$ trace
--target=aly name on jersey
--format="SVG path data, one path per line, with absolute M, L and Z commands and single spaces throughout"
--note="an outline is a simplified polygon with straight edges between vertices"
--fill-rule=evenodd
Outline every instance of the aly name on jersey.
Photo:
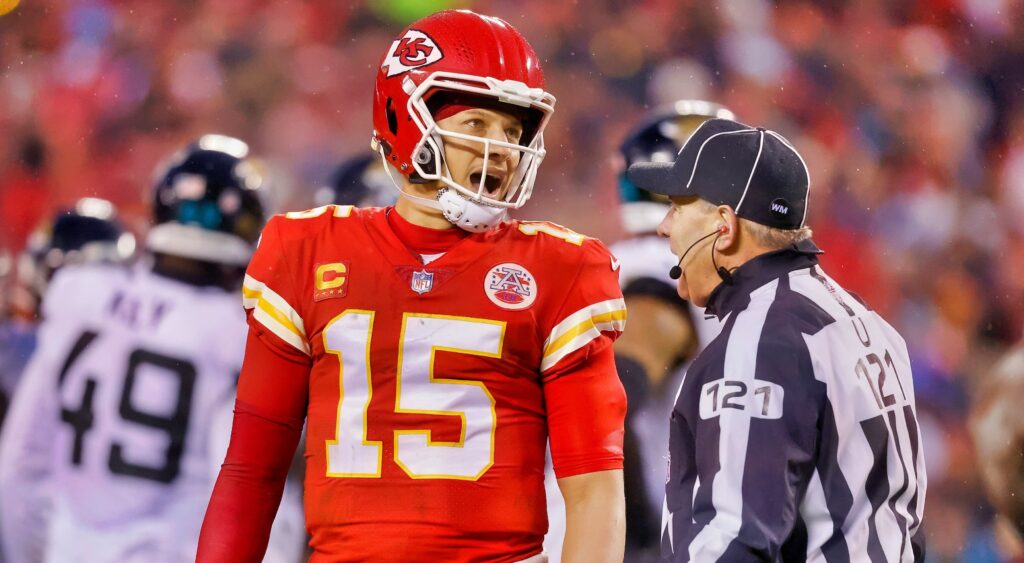
M 307 519 L 314 545 L 343 545 L 352 550 L 386 536 L 390 541 L 425 542 L 424 538 L 448 536 L 449 541 L 505 545 L 506 554 L 525 544 L 539 545 L 546 528 L 543 473 L 546 438 L 550 432 L 554 465 L 559 477 L 621 467 L 621 451 L 580 451 L 571 447 L 582 424 L 559 423 L 544 410 L 550 381 L 569 377 L 591 355 L 608 347 L 624 326 L 626 313 L 618 283 L 617 263 L 602 243 L 551 223 L 509 221 L 490 231 L 468 236 L 428 265 L 400 241 L 388 225 L 387 210 L 332 205 L 273 218 L 266 228 L 243 287 L 251 325 L 277 352 L 311 364 L 307 421 Z

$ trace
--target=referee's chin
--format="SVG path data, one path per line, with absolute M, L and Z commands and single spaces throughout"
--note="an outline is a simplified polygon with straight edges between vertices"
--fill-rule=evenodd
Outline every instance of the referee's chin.
M 684 300 L 692 302 L 688 286 L 687 286 L 685 273 L 676 281 L 677 285 L 677 295 Z
M 691 291 L 691 287 L 687 282 L 687 278 L 684 273 L 677 281 L 677 293 L 680 298 L 694 305 L 702 308 L 705 307 L 710 296 L 710 290 L 704 293 Z

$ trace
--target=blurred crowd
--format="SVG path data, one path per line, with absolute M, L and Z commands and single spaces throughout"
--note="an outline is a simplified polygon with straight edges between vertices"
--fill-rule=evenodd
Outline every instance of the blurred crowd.
M 894 323 L 910 344 L 929 474 L 926 525 L 931 561 L 999 561 L 990 505 L 983 499 L 966 419 L 972 394 L 998 358 L 1020 339 L 1024 323 L 1024 108 L 1024 2 L 1017 0 L 823 1 L 722 0 L 568 1 L 539 0 L 419 1 L 300 1 L 27 0 L 0 19 L 0 248 L 17 255 L 37 222 L 82 196 L 103 197 L 115 203 L 132 231 L 145 232 L 152 171 L 161 158 L 203 132 L 217 132 L 244 138 L 262 158 L 273 186 L 273 210 L 311 208 L 316 190 L 340 160 L 369 149 L 371 91 L 379 58 L 395 33 L 415 18 L 445 7 L 466 7 L 507 19 L 525 33 L 544 62 L 549 88 L 559 99 L 546 136 L 548 154 L 531 201 L 520 217 L 547 218 L 612 242 L 623 234 L 616 220 L 616 146 L 643 112 L 681 98 L 709 99 L 730 107 L 742 121 L 777 129 L 795 143 L 807 160 L 812 180 L 810 224 L 825 251 L 825 269 Z

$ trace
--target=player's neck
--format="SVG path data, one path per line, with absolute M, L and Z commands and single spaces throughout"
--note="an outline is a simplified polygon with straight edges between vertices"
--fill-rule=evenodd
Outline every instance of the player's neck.
M 395 205 L 395 209 L 400 216 L 406 221 L 417 226 L 440 230 L 452 229 L 456 227 L 446 219 L 445 219 L 440 210 L 428 208 L 404 197 L 400 197 Z M 409 190 L 410 186 L 406 185 L 406 189 L 412 192 L 415 196 L 433 199 L 434 193 L 418 193 L 426 190 Z
M 417 255 L 445 253 L 470 234 L 459 228 L 437 229 L 415 224 L 407 220 L 393 209 L 387 216 L 388 223 L 392 231 L 404 245 Z

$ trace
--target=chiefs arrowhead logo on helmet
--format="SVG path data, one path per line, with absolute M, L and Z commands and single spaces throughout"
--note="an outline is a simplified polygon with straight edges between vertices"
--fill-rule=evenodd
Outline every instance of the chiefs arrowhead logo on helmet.
M 424 33 L 410 29 L 401 37 L 394 41 L 382 66 L 389 78 L 408 71 L 435 63 L 443 58 L 443 53 L 434 40 Z

